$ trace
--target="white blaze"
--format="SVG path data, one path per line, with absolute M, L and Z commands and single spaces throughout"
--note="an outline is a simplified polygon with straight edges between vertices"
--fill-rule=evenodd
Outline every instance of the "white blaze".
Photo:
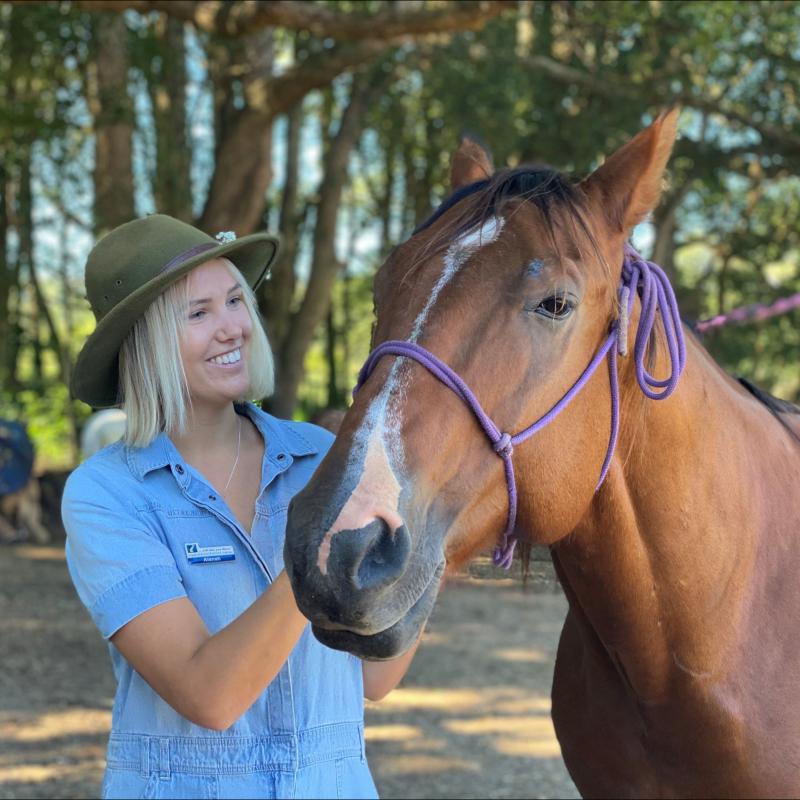
M 483 246 L 496 240 L 504 227 L 505 221 L 503 217 L 491 217 L 480 227 L 467 232 L 453 242 L 448 249 L 444 257 L 444 268 L 425 306 L 416 320 L 408 340 L 416 343 L 422 331 L 423 325 L 442 290 L 468 259 Z
M 396 358 L 383 389 L 373 400 L 359 429 L 355 434 L 347 471 L 356 468 L 360 453 L 365 452 L 361 478 L 330 529 L 326 532 L 319 549 L 317 565 L 323 575 L 327 574 L 327 566 L 333 536 L 344 530 L 356 530 L 368 524 L 377 517 L 385 519 L 393 534 L 403 523 L 398 511 L 400 486 L 397 476 L 401 473 L 405 459 L 400 434 L 402 418 L 401 413 L 407 387 L 398 375 L 400 359 Z M 501 217 L 492 217 L 482 225 L 462 235 L 451 244 L 445 254 L 443 270 L 426 303 L 413 325 L 408 341 L 415 342 L 419 339 L 425 322 L 443 289 L 466 262 L 482 247 L 495 241 L 503 230 L 505 220 Z
M 326 533 L 320 546 L 317 564 L 322 574 L 327 574 L 327 563 L 333 536 L 343 530 L 359 530 L 379 517 L 385 520 L 393 535 L 404 522 L 397 512 L 401 488 L 390 464 L 387 453 L 380 436 L 371 436 L 369 441 L 362 472 L 358 485 L 354 489 L 333 525 Z

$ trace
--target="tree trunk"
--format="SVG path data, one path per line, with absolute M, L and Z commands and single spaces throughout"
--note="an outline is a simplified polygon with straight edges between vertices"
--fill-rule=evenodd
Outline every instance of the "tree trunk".
M 263 284 L 260 293 L 260 306 L 263 311 L 272 347 L 275 352 L 280 352 L 284 344 L 289 328 L 296 282 L 295 269 L 302 219 L 299 209 L 299 170 L 300 133 L 303 117 L 303 108 L 299 104 L 288 114 L 287 137 L 286 178 L 282 196 L 279 224 L 281 243 L 279 254 L 272 267 L 270 279 Z
M 347 180 L 347 168 L 350 155 L 363 129 L 364 117 L 374 86 L 369 83 L 366 75 L 362 74 L 354 77 L 350 100 L 342 116 L 339 129 L 326 154 L 314 235 L 312 260 L 310 276 L 304 299 L 297 313 L 293 315 L 287 340 L 279 354 L 276 393 L 269 403 L 271 411 L 279 416 L 290 417 L 295 405 L 298 389 L 303 373 L 303 362 L 318 326 L 328 312 L 333 286 L 342 266 L 336 259 L 335 240 L 338 217 L 342 193 Z
M 338 406 L 340 402 L 340 396 L 338 382 L 338 373 L 336 360 L 337 334 L 335 322 L 334 304 L 332 300 L 326 316 L 326 335 L 325 339 L 326 349 L 326 359 L 328 370 L 327 407 L 334 408 Z
M 383 189 L 378 199 L 377 208 L 381 226 L 380 231 L 380 247 L 379 258 L 381 262 L 386 258 L 393 245 L 393 238 L 391 229 L 392 217 L 392 204 L 397 164 L 397 154 L 398 146 L 396 141 L 390 140 L 387 144 L 385 152 L 385 181 Z
M 33 258 L 33 233 L 31 179 L 31 149 L 27 148 L 25 154 L 21 154 L 17 200 L 17 222 L 19 270 L 22 276 L 27 269 L 30 280 L 30 287 L 33 291 L 33 311 L 28 318 L 28 323 L 25 327 L 27 341 L 32 351 L 33 370 L 34 378 L 32 382 L 39 392 L 43 389 L 45 381 L 43 370 L 41 331 L 41 318 L 46 311 L 40 293 L 36 291 Z M 22 297 L 18 294 L 18 316 L 22 319 Z
M 211 71 L 215 86 L 215 123 L 216 143 L 214 172 L 199 227 L 210 233 L 232 229 L 241 236 L 263 229 L 266 194 L 272 178 L 271 152 L 272 142 L 272 125 L 276 115 L 270 110 L 268 80 L 272 68 L 273 40 L 272 31 L 262 31 L 243 42 L 227 43 L 225 47 L 214 47 Z
M 34 331 L 33 340 L 36 346 L 40 346 L 39 325 L 43 322 L 48 333 L 49 345 L 56 357 L 62 381 L 69 382 L 69 358 L 64 348 L 38 277 L 35 260 L 33 233 L 31 179 L 31 164 L 28 160 L 23 166 L 20 184 L 20 226 L 19 230 L 20 252 L 23 256 L 28 270 L 38 313 L 33 323 Z
M 64 206 L 64 194 L 61 190 L 58 195 L 58 209 L 60 218 L 58 251 L 61 255 L 58 270 L 61 286 L 61 303 L 64 322 L 64 337 L 62 345 L 62 377 L 66 386 L 70 386 L 73 362 L 73 354 L 70 344 L 76 338 L 72 305 L 73 293 L 70 283 L 69 269 L 70 263 L 67 226 L 67 212 Z M 70 445 L 72 453 L 72 463 L 77 464 L 80 460 L 80 426 L 76 413 L 75 402 L 68 396 L 65 401 L 65 413 L 70 425 Z M 61 182 L 63 187 L 66 179 L 64 175 L 64 163 L 60 162 L 58 167 L 63 177 Z
M 677 225 L 676 213 L 681 203 L 691 187 L 691 183 L 687 181 L 677 188 L 664 197 L 652 216 L 655 232 L 652 260 L 664 269 L 675 288 L 682 314 L 686 319 L 697 320 L 700 310 L 700 298 L 694 287 L 685 290 L 680 284 L 674 259 L 677 244 L 675 240 Z
M 88 72 L 87 99 L 94 118 L 95 138 L 94 197 L 94 216 L 95 232 L 100 235 L 135 216 L 132 165 L 133 110 L 128 90 L 128 33 L 123 16 L 102 14 L 95 18 L 94 34 L 97 50 L 95 58 Z
M 414 162 L 414 142 L 407 142 L 402 151 L 404 184 L 403 193 L 403 229 L 401 233 L 401 237 L 411 232 L 415 227 L 417 222 L 416 213 L 416 199 L 418 195 L 417 178 Z
M 18 248 L 12 261 L 6 249 L 6 254 L 9 283 L 9 291 L 7 301 L 8 313 L 6 335 L 3 341 L 5 373 L 4 385 L 13 395 L 22 388 L 19 376 L 20 359 L 18 357 L 22 344 L 22 330 L 20 318 L 20 312 L 22 305 L 22 292 L 20 278 L 20 248 Z M 7 174 L 9 179 L 5 187 L 6 212 L 10 226 L 18 227 L 18 212 L 16 208 L 18 192 L 18 170 L 16 170 L 16 180 Z M 13 213 L 14 220 L 9 219 Z
M 10 301 L 13 273 L 8 258 L 7 249 L 9 224 L 7 206 L 7 189 L 8 177 L 5 165 L 5 152 L 0 154 L 0 387 L 7 386 L 8 377 L 6 373 L 6 367 L 8 363 L 8 349 L 10 342 L 10 332 L 11 312 Z
M 153 189 L 157 211 L 167 214 L 187 222 L 193 220 L 191 186 L 191 149 L 187 134 L 186 105 L 186 58 L 183 23 L 167 17 L 160 17 L 154 24 L 156 39 L 159 45 L 156 58 L 151 60 L 145 73 L 153 111 L 156 141 L 156 170 L 153 183 Z

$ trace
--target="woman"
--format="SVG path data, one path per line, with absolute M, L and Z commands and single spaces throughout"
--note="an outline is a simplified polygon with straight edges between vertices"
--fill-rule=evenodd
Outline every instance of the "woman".
M 80 596 L 110 646 L 117 683 L 103 797 L 370 797 L 376 793 L 364 756 L 363 696 L 379 700 L 400 681 L 414 652 L 390 662 L 368 663 L 318 644 L 296 607 L 282 563 L 287 504 L 308 480 L 334 437 L 319 427 L 275 419 L 244 400 L 267 396 L 273 387 L 270 350 L 256 311 L 253 291 L 265 276 L 278 246 L 275 238 L 260 233 L 237 240 L 232 234 L 219 234 L 216 240 L 186 224 L 159 214 L 121 225 L 96 244 L 86 265 L 86 289 L 98 324 L 78 357 L 72 385 L 74 395 L 95 407 L 121 405 L 128 417 L 125 438 L 85 461 L 68 479 L 62 506 L 69 570 Z

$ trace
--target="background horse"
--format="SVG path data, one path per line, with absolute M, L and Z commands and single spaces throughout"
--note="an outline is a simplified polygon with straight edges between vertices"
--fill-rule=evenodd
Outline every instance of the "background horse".
M 116 408 L 97 410 L 91 414 L 84 426 L 81 433 L 81 455 L 84 460 L 117 441 L 125 434 L 126 426 L 126 414 L 122 409 Z
M 794 624 L 800 613 L 800 443 L 797 410 L 747 390 L 720 369 L 694 337 L 682 330 L 668 283 L 660 271 L 625 248 L 629 231 L 655 207 L 676 132 L 677 112 L 662 115 L 578 185 L 549 169 L 527 168 L 494 172 L 485 152 L 465 141 L 452 160 L 453 194 L 423 227 L 392 253 L 376 277 L 377 345 L 334 446 L 290 509 L 284 560 L 298 601 L 320 641 L 370 659 L 395 657 L 416 639 L 431 611 L 445 566 L 453 569 L 500 538 L 499 560 L 508 561 L 515 540 L 548 545 L 569 605 L 553 676 L 552 715 L 566 765 L 579 790 L 586 796 L 800 796 L 800 641 Z

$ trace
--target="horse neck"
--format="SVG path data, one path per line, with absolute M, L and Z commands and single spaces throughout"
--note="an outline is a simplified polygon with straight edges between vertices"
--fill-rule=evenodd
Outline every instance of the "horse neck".
M 620 378 L 622 420 L 617 454 L 605 482 L 574 532 L 553 547 L 553 559 L 574 614 L 581 625 L 586 643 L 613 660 L 638 698 L 652 703 L 663 699 L 678 678 L 707 679 L 723 671 L 737 637 L 735 619 L 744 609 L 765 509 L 750 486 L 742 485 L 742 477 L 756 476 L 766 443 L 749 439 L 754 429 L 731 382 L 694 341 L 687 341 L 687 364 L 677 392 L 664 402 L 644 399 L 628 362 L 621 367 Z M 657 364 L 656 374 L 663 374 L 664 364 Z M 720 625 L 720 618 L 735 624 Z

